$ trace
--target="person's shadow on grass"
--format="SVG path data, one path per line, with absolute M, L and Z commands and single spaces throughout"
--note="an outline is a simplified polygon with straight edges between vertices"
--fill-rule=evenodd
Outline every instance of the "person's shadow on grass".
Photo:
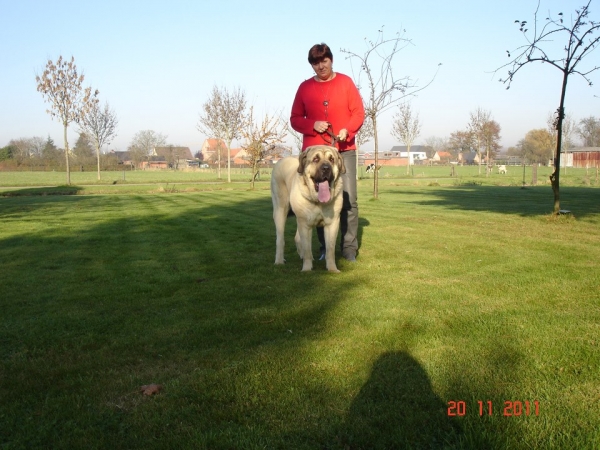
M 425 371 L 416 360 L 404 351 L 384 353 L 375 363 L 370 377 L 351 404 L 346 420 L 338 437 L 343 448 L 352 449 L 453 448 L 457 443 L 460 432 L 458 425 L 450 420 L 447 414 L 447 405 L 434 393 L 429 379 Z

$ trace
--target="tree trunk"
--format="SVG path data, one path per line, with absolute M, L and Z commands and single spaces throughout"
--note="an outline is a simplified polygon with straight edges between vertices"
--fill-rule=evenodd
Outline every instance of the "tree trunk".
M 69 153 L 69 149 L 67 135 L 67 131 L 68 125 L 69 124 L 65 123 L 63 124 L 64 128 L 64 139 L 65 149 L 66 167 L 67 185 L 71 185 L 70 174 Z
M 372 116 L 373 127 L 374 143 L 374 163 L 375 167 L 374 174 L 374 180 L 373 197 L 378 200 L 378 170 L 379 166 L 378 161 L 378 141 L 377 124 L 376 117 Z
M 218 161 L 217 168 L 217 177 L 220 181 L 221 177 L 221 146 L 219 141 L 217 144 L 217 163 Z
M 231 183 L 231 173 L 230 169 L 231 157 L 231 148 L 230 150 L 231 144 L 231 140 L 227 145 L 227 182 L 230 183 Z
M 100 168 L 100 148 L 98 144 L 96 145 L 97 161 L 97 179 L 99 180 L 101 179 Z
M 569 71 L 566 68 L 563 74 L 563 81 L 561 93 L 560 104 L 558 111 L 557 126 L 557 144 L 554 162 L 554 170 L 550 177 L 551 184 L 554 195 L 554 204 L 553 213 L 557 216 L 560 212 L 560 168 L 561 158 L 562 136 L 562 128 L 564 116 L 564 105 Z
M 255 186 L 255 180 L 257 175 L 258 169 L 257 167 L 258 165 L 257 161 L 254 161 L 253 164 L 252 170 L 252 174 L 251 189 L 254 190 Z
M 560 195 L 559 184 L 560 186 L 559 179 L 559 170 L 556 166 L 556 161 L 554 171 L 550 176 L 550 179 L 552 188 L 554 195 L 554 204 L 553 211 L 554 215 L 558 215 L 560 211 Z

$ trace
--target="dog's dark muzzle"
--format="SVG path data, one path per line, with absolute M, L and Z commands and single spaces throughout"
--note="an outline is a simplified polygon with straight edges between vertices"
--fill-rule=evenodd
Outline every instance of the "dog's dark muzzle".
M 318 176 L 314 179 L 319 182 L 324 181 L 333 181 L 333 167 L 328 163 L 323 163 L 319 168 L 317 175 Z

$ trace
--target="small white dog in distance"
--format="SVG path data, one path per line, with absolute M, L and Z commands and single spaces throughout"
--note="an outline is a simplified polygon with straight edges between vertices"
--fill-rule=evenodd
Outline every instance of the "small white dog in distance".
M 501 165 L 499 166 L 498 167 L 498 173 L 501 174 L 507 174 L 507 170 L 505 165 Z

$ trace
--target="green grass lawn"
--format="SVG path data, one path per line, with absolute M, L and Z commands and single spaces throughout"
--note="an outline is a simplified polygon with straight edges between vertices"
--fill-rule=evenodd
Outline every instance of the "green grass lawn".
M 288 219 L 285 266 L 274 266 L 275 238 L 270 197 L 266 181 L 253 191 L 244 183 L 186 188 L 187 180 L 170 189 L 163 185 L 110 187 L 79 185 L 66 193 L 95 195 L 56 195 L 33 184 L 2 190 L 18 194 L 0 198 L 0 449 L 45 448 L 369 449 L 374 448 L 567 448 L 600 448 L 600 190 L 578 182 L 561 190 L 562 206 L 574 215 L 551 217 L 552 191 L 547 185 L 525 188 L 452 180 L 446 185 L 383 177 L 378 200 L 370 200 L 371 180 L 360 180 L 360 254 L 355 265 L 337 257 L 340 274 L 329 274 L 320 260 L 311 273 L 300 273 L 301 262 L 293 247 L 294 220 Z M 156 396 L 142 396 L 140 386 L 155 383 L 164 387 Z
M 223 168 L 221 172 L 221 180 L 218 180 L 217 169 L 197 169 L 195 170 L 147 170 L 105 171 L 101 172 L 101 180 L 97 179 L 97 172 L 93 171 L 82 172 L 78 171 L 71 171 L 71 183 L 75 185 L 87 185 L 98 184 L 103 185 L 153 183 L 194 183 L 227 181 L 227 172 Z M 66 183 L 66 173 L 59 171 L 18 171 L 6 172 L 0 171 L 0 186 L 34 186 L 61 185 Z M 231 173 L 232 181 L 248 181 L 250 177 L 250 171 L 246 169 L 232 169 Z M 265 169 L 263 173 L 270 173 L 270 169 Z
M 406 167 L 381 167 L 379 174 L 381 180 L 394 181 L 404 185 L 488 185 L 511 186 L 550 185 L 549 178 L 553 168 L 541 166 L 537 168 L 537 178 L 533 174 L 533 168 L 529 166 L 507 166 L 508 174 L 498 174 L 497 169 L 487 175 L 483 166 L 480 175 L 478 166 L 455 166 L 453 175 L 451 166 L 432 166 L 420 165 L 411 167 L 408 175 Z M 145 184 L 160 184 L 164 188 L 173 190 L 184 185 L 187 191 L 204 190 L 201 185 L 208 183 L 221 184 L 227 180 L 227 171 L 223 168 L 219 179 L 216 169 L 199 169 L 195 170 L 158 170 L 106 171 L 101 173 L 101 180 L 97 180 L 97 172 L 71 172 L 71 184 L 80 187 L 79 193 L 87 193 L 86 190 L 93 189 L 93 193 L 113 193 L 117 187 Z M 14 187 L 60 186 L 66 183 L 66 174 L 62 172 L 33 172 L 29 171 L 11 172 L 0 171 L 0 195 Z M 595 169 L 584 169 L 562 168 L 561 173 L 561 186 L 600 186 L 600 176 Z M 250 184 L 251 173 L 249 169 L 231 168 L 231 178 L 233 182 Z M 365 167 L 361 166 L 358 171 L 359 178 L 372 181 L 373 175 L 365 173 Z M 270 168 L 260 169 L 260 180 L 267 182 L 270 178 Z

